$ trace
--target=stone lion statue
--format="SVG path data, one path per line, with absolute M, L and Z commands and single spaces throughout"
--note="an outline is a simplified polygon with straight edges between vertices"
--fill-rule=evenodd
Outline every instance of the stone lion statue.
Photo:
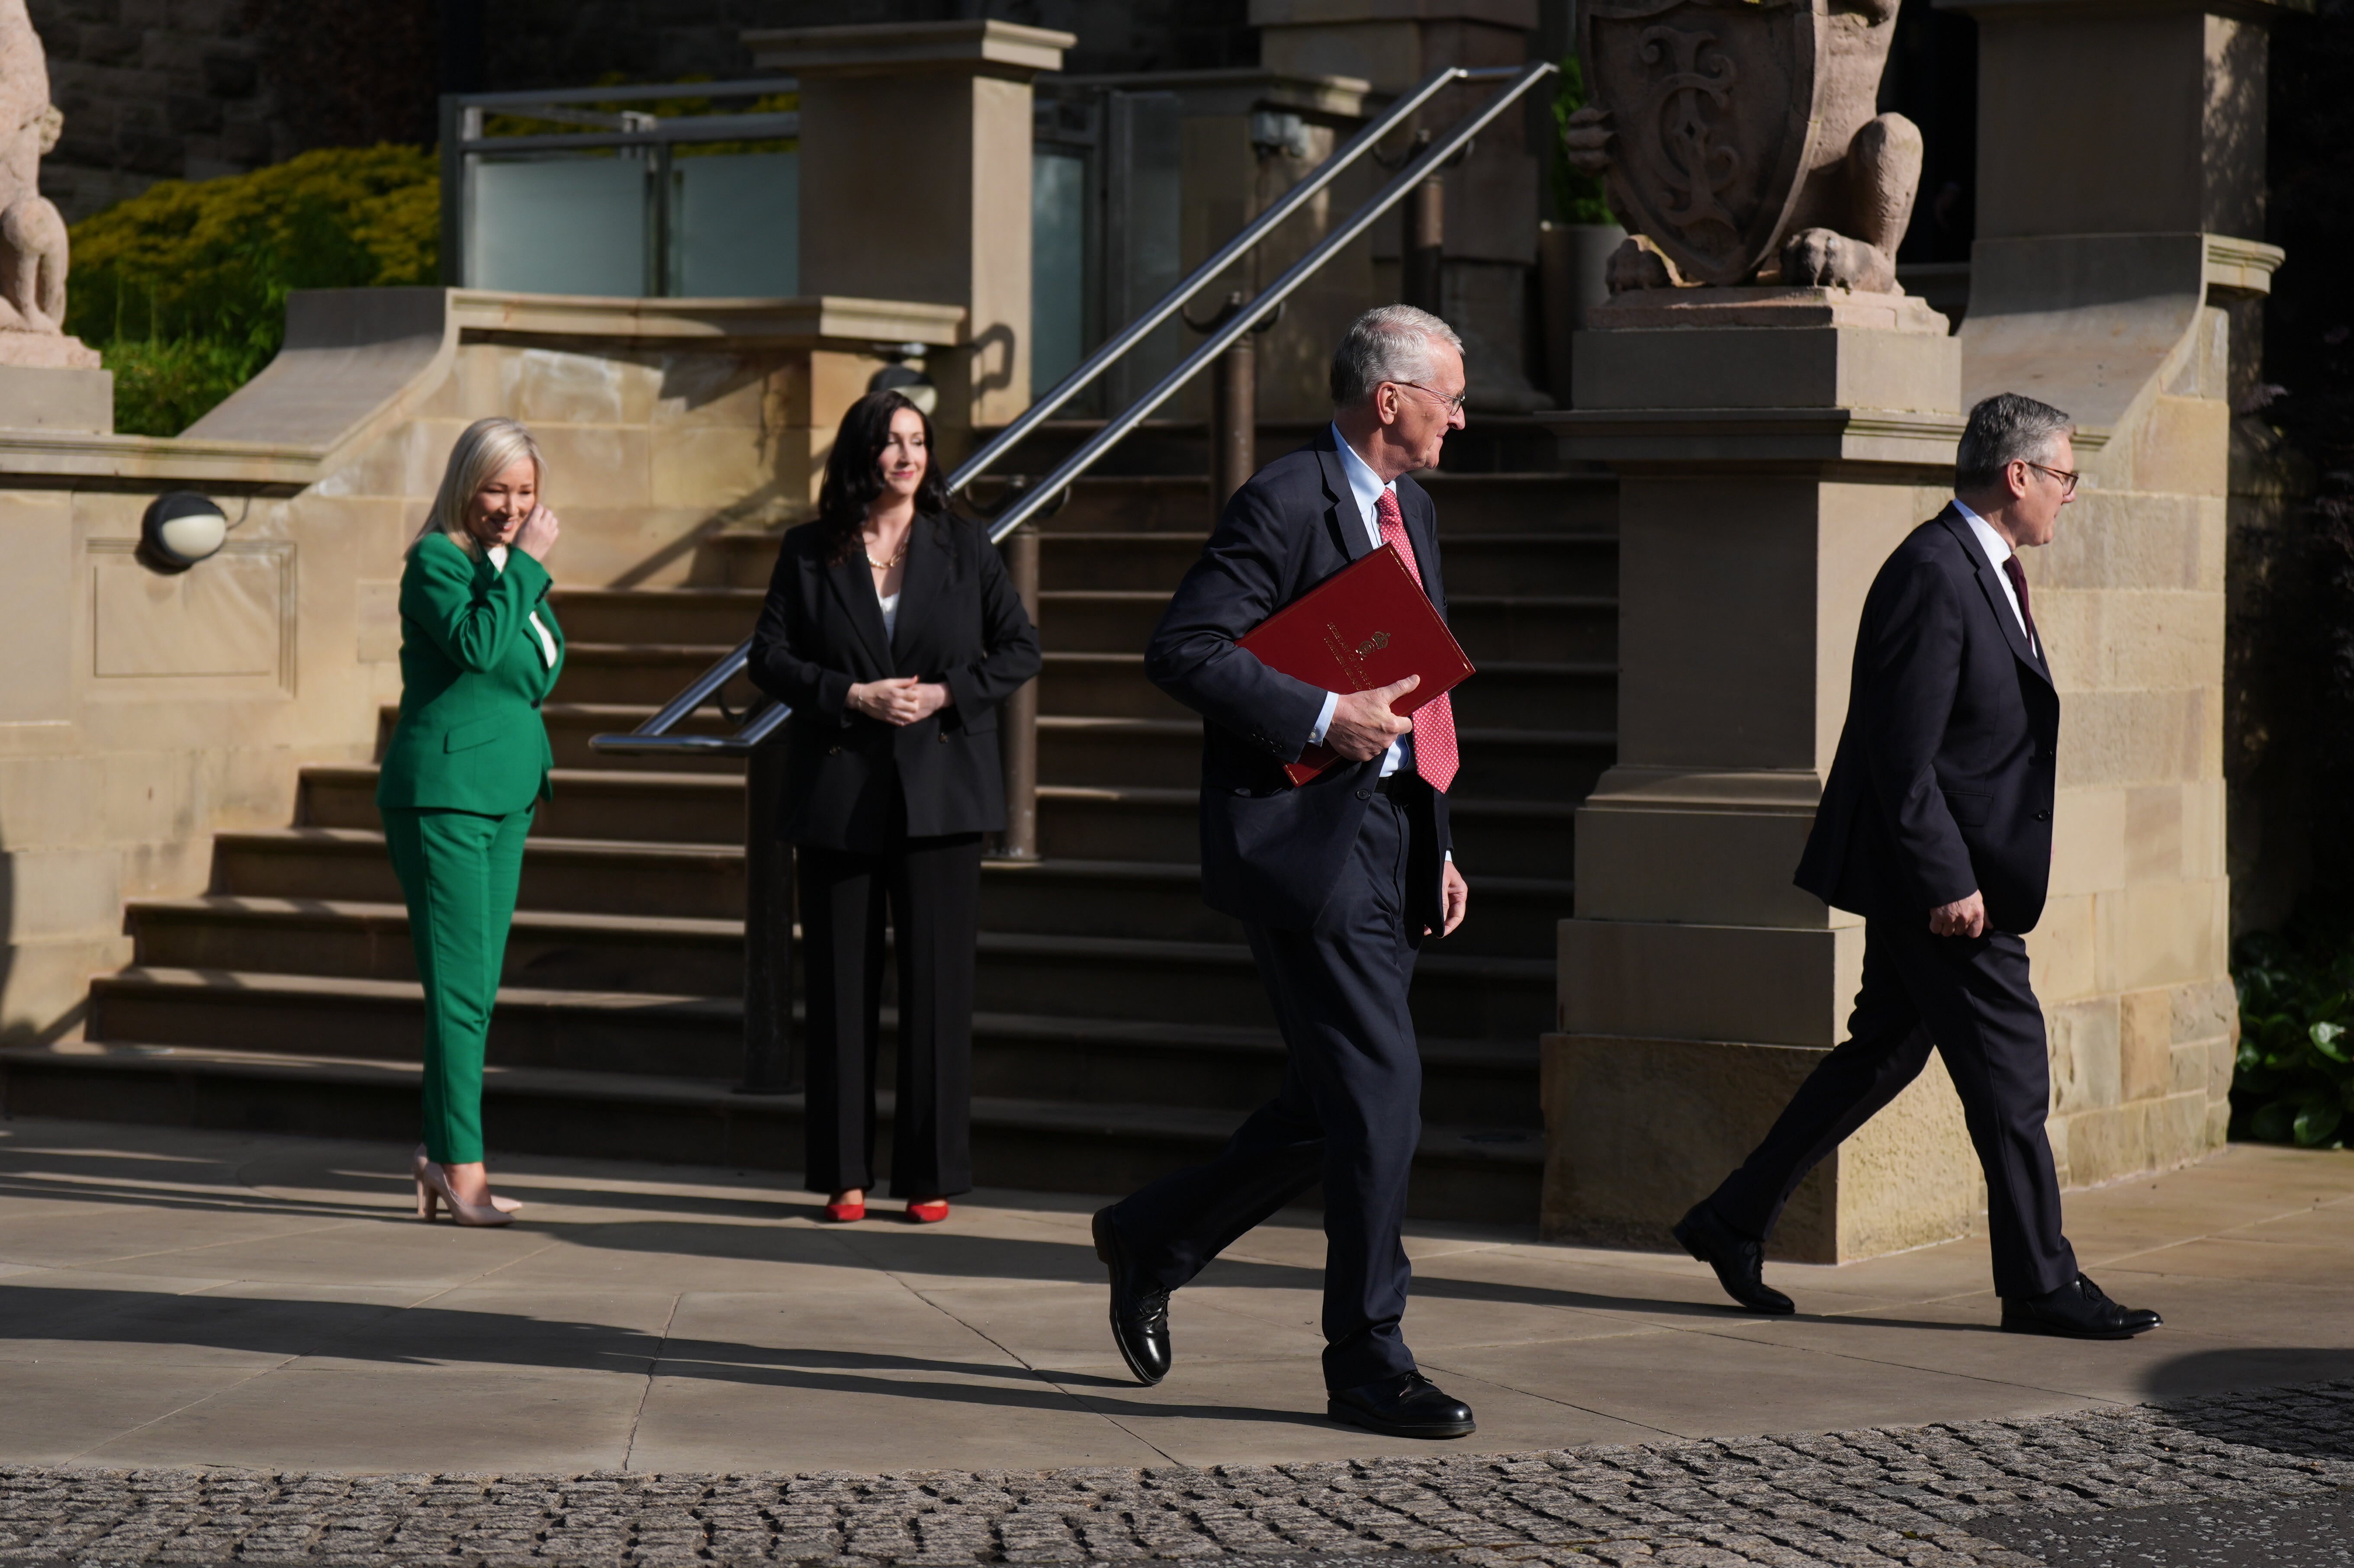
M 39 160 L 57 144 L 63 116 L 51 103 L 43 48 L 27 16 L 25 0 L 0 0 L 0 329 L 55 335 L 62 334 L 68 266 L 67 226 L 56 207 L 38 193 Z
M 1878 90 L 1889 57 L 1900 0 L 1811 0 L 1821 11 L 1811 113 L 1820 129 L 1808 143 L 1787 212 L 1763 249 L 1754 281 L 1897 293 L 1894 254 L 1908 226 L 1922 171 L 1924 146 L 1920 131 L 1901 114 L 1875 112 Z M 1774 1 L 1743 0 L 1743 6 L 1693 0 L 1685 9 L 1705 22 L 1714 16 L 1717 32 L 1680 34 L 1713 51 L 1714 74 L 1698 71 L 1689 48 L 1681 63 L 1688 69 L 1667 87 L 1711 96 L 1720 109 L 1752 79 L 1770 79 L 1756 44 L 1744 44 L 1736 10 L 1763 13 Z M 1610 180 L 1614 205 L 1635 228 L 1638 215 L 1657 207 L 1643 200 L 1642 172 L 1624 166 L 1618 127 L 1608 106 L 1597 103 L 1575 113 L 1566 131 L 1567 156 L 1574 167 Z M 1613 292 L 1687 283 L 1660 236 L 1638 233 L 1611 260 L 1608 281 Z M 1597 80 L 1610 69 L 1607 61 L 1588 64 L 1589 80 Z M 1640 8 L 1647 18 L 1666 8 L 1649 3 Z M 1810 0 L 1782 0 L 1783 6 L 1808 6 Z M 1762 170 L 1764 159 L 1750 159 L 1747 166 Z

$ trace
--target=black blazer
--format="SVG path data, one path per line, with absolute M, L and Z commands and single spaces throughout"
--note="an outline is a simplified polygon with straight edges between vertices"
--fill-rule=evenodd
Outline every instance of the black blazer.
M 895 636 L 888 639 L 868 567 L 859 554 L 838 565 L 826 560 L 826 529 L 811 523 L 786 533 L 754 637 L 748 672 L 754 683 L 794 710 L 787 725 L 788 769 L 780 836 L 798 842 L 871 853 L 891 846 L 898 833 L 891 800 L 895 777 L 906 798 L 906 835 L 922 837 L 1000 830 L 1006 822 L 998 738 L 998 705 L 1042 667 L 1038 639 L 997 553 L 978 525 L 960 517 L 923 514 L 911 526 Z M 896 727 L 847 708 L 851 684 L 910 674 L 947 684 L 952 704 L 915 725 Z
M 1212 908 L 1267 926 L 1305 929 L 1329 900 L 1373 795 L 1380 760 L 1337 764 L 1303 788 L 1292 786 L 1280 766 L 1299 757 L 1322 705 L 1324 690 L 1276 672 L 1235 646 L 1235 640 L 1373 547 L 1329 426 L 1308 445 L 1264 467 L 1231 498 L 1201 556 L 1182 580 L 1149 645 L 1145 670 L 1154 684 L 1205 717 L 1200 821 L 1204 895 Z M 1410 876 L 1423 906 L 1405 911 L 1411 929 L 1440 924 L 1442 859 L 1450 843 L 1445 795 L 1422 788 L 1402 797 L 1417 818 Z M 1443 619 L 1446 611 L 1433 503 L 1412 478 L 1400 478 L 1395 492 L 1426 589 Z
M 2025 934 L 2039 921 L 2049 885 L 2060 704 L 2048 666 L 2028 641 L 1993 567 L 1959 512 L 1951 507 L 1911 534 L 1884 564 L 1867 595 L 1854 655 L 1849 715 L 1795 882 L 1838 907 L 1873 917 L 1926 920 L 1930 910 L 1980 890 L 1992 928 Z

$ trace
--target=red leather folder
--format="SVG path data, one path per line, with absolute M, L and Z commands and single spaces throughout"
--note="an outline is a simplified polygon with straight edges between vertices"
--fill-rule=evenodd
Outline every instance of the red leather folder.
M 1352 694 L 1384 686 L 1410 675 L 1420 675 L 1420 684 L 1394 705 L 1393 712 L 1409 714 L 1446 693 L 1475 671 L 1394 546 L 1384 545 L 1335 574 L 1238 640 L 1238 645 L 1278 671 L 1325 690 Z M 1284 769 L 1295 785 L 1304 785 L 1340 759 L 1339 754 L 1323 746 L 1311 746 Z

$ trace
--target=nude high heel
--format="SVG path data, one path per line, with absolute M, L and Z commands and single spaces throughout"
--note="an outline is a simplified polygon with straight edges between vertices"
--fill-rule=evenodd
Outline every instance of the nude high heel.
M 431 1162 L 426 1146 L 421 1143 L 413 1150 L 411 1173 L 418 1185 L 418 1217 L 430 1222 L 434 1217 L 438 1196 L 429 1189 L 423 1174 L 424 1168 Z M 512 1214 L 523 1207 L 522 1201 L 493 1193 L 490 1204 L 503 1213 Z
M 420 1215 L 429 1221 L 437 1203 L 447 1205 L 455 1223 L 461 1226 L 503 1226 L 512 1223 L 512 1216 L 493 1204 L 476 1205 L 464 1202 L 455 1194 L 441 1166 L 428 1160 L 417 1171 Z

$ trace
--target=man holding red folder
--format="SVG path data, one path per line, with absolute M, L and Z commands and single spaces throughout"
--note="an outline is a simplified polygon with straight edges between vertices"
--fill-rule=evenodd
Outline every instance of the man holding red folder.
M 1419 1134 L 1420 1062 L 1406 1000 L 1423 937 L 1451 933 L 1465 916 L 1469 889 L 1452 863 L 1446 797 L 1458 766 L 1451 707 L 1441 696 L 1409 718 L 1393 710 L 1419 683 L 1412 676 L 1368 692 L 1329 691 L 1274 669 L 1236 644 L 1254 629 L 1324 580 L 1386 544 L 1395 547 L 1441 617 L 1446 613 L 1433 503 L 1409 474 L 1437 465 L 1447 431 L 1463 426 L 1461 341 L 1436 315 L 1388 305 L 1352 323 L 1333 359 L 1334 423 L 1307 446 L 1265 467 L 1233 496 L 1203 555 L 1180 585 L 1147 650 L 1148 677 L 1205 718 L 1200 824 L 1204 901 L 1242 920 L 1288 1050 L 1283 1086 L 1209 1163 L 1166 1176 L 1094 1216 L 1094 1241 L 1110 1273 L 1112 1333 L 1129 1367 L 1146 1384 L 1170 1371 L 1169 1297 L 1235 1239 L 1320 1181 L 1328 1245 L 1322 1328 L 1330 1414 L 1387 1436 L 1453 1437 L 1473 1431 L 1472 1412 L 1422 1377 L 1400 1331 L 1411 1273 L 1400 1239 L 1410 1167 Z M 1283 768 L 1319 744 L 1343 760 L 1299 786 Z

